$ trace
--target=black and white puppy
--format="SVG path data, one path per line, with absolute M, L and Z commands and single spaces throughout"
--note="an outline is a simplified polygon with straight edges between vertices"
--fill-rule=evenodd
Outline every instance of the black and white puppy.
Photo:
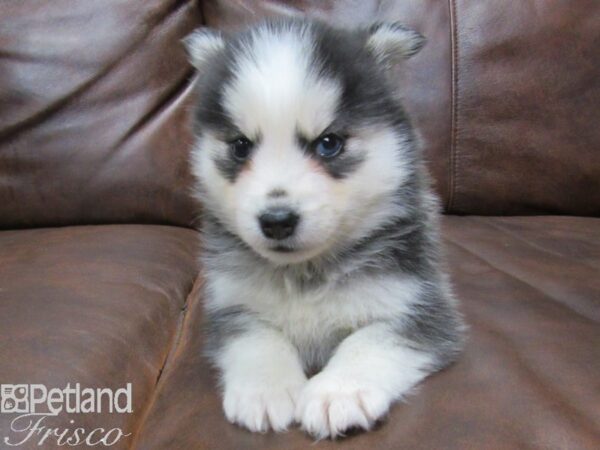
M 265 23 L 230 37 L 201 29 L 184 40 L 192 62 L 198 68 L 198 100 L 193 121 L 197 140 L 192 155 L 192 167 L 198 181 L 196 191 L 203 204 L 203 266 L 206 276 L 205 300 L 208 354 L 221 373 L 224 412 L 229 420 L 253 431 L 284 430 L 295 421 L 316 438 L 338 437 L 351 428 L 369 429 L 390 407 L 429 374 L 456 360 L 463 343 L 463 325 L 440 263 L 437 224 L 437 204 L 431 192 L 414 132 L 388 78 L 393 64 L 418 52 L 424 40 L 419 34 L 397 24 L 379 24 L 361 30 L 340 30 L 314 21 L 288 20 Z

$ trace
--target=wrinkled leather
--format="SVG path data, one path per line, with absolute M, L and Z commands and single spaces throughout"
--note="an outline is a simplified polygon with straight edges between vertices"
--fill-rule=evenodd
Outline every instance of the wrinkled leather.
M 467 348 L 458 363 L 426 380 L 415 395 L 393 408 L 387 422 L 374 432 L 355 436 L 342 443 L 346 449 L 505 449 L 540 448 L 597 449 L 600 442 L 600 273 L 600 219 L 555 217 L 510 218 L 446 217 L 443 222 L 444 236 L 451 276 L 470 330 Z M 306 449 L 312 441 L 295 429 L 285 434 L 252 434 L 229 424 L 222 413 L 215 376 L 199 353 L 202 344 L 201 301 L 197 295 L 191 295 L 180 339 L 158 383 L 153 404 L 139 435 L 136 448 L 147 450 L 224 449 Z M 337 443 L 319 442 L 318 449 L 339 448 Z
M 75 428 L 67 421 L 75 419 L 75 426 L 82 426 L 88 429 L 121 427 L 125 433 L 135 433 L 151 401 L 156 381 L 168 355 L 168 350 L 176 339 L 181 312 L 196 275 L 197 233 L 188 229 L 160 226 L 115 225 L 10 231 L 0 231 L 0 383 L 25 384 L 41 383 L 49 388 L 64 388 L 67 383 L 80 383 L 82 387 L 118 389 L 132 382 L 134 412 L 130 414 L 60 414 L 46 422 L 47 426 Z M 7 437 L 14 414 L 0 414 L 0 434 Z M 30 439 L 31 448 L 56 448 L 51 445 L 38 447 Z M 10 434 L 13 442 L 18 442 L 19 434 Z M 131 439 L 121 441 L 126 449 Z M 0 448 L 7 448 L 0 438 Z
M 86 1 L 48 0 L 0 1 L 0 228 L 97 223 L 136 222 L 164 223 L 191 226 L 198 211 L 189 196 L 190 177 L 187 162 L 190 137 L 186 108 L 193 74 L 179 40 L 200 24 L 201 17 L 196 2 L 171 0 Z
M 280 2 L 218 0 L 207 2 L 164 0 L 119 2 L 25 1 L 0 3 L 0 224 L 3 228 L 78 223 L 145 222 L 192 226 L 199 210 L 190 197 L 191 178 L 186 160 L 192 140 L 188 125 L 191 73 L 179 40 L 202 22 L 214 28 L 233 30 L 266 17 L 307 14 L 339 25 L 356 26 L 379 20 L 399 20 L 426 34 L 429 43 L 421 53 L 397 69 L 397 87 L 422 136 L 426 158 L 447 212 L 466 214 L 519 214 L 556 213 L 600 215 L 600 130 L 595 125 L 600 120 L 599 41 L 600 4 L 591 0 L 502 3 L 457 0 L 448 2 L 407 0 L 390 2 L 341 0 Z

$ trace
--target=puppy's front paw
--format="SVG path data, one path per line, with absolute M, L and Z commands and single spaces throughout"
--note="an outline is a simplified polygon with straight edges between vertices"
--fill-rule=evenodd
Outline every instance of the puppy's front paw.
M 393 399 L 390 395 L 378 387 L 367 383 L 323 372 L 312 378 L 301 393 L 297 403 L 295 417 L 304 430 L 318 439 L 340 437 L 348 430 L 352 428 L 370 429 L 376 421 L 386 414 Z
M 227 419 L 254 432 L 265 432 L 271 429 L 275 431 L 284 431 L 293 421 L 296 401 L 298 396 L 305 384 L 306 380 L 303 375 L 293 379 L 265 380 L 254 380 L 247 378 L 232 382 L 226 383 L 224 391 L 223 406 Z

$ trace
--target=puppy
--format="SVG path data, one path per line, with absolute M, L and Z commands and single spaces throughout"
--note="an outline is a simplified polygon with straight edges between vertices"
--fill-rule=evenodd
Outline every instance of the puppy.
M 389 81 L 391 67 L 420 50 L 424 40 L 419 34 L 398 24 L 377 24 L 365 29 L 341 30 L 314 21 L 288 20 L 264 23 L 231 37 L 200 29 L 184 40 L 191 60 L 198 72 L 194 129 L 197 140 L 191 156 L 197 194 L 203 205 L 203 269 L 206 276 L 205 299 L 208 356 L 221 373 L 224 412 L 228 420 L 252 431 L 284 430 L 296 421 L 315 438 L 336 438 L 352 428 L 368 429 L 427 375 L 444 367 L 456 358 L 463 344 L 463 325 L 440 263 L 437 224 L 437 203 L 431 192 L 413 129 Z

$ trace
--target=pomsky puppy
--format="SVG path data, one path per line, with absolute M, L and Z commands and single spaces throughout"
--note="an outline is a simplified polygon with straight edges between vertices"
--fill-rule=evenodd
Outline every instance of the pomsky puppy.
M 221 373 L 224 412 L 228 420 L 252 431 L 284 430 L 295 421 L 315 438 L 338 437 L 353 428 L 369 429 L 388 412 L 391 404 L 406 395 L 422 378 L 454 361 L 462 348 L 464 328 L 440 261 L 437 222 L 437 202 L 431 192 L 413 129 L 389 78 L 394 64 L 418 52 L 424 40 L 419 34 L 398 24 L 378 24 L 362 29 L 336 29 L 319 22 L 290 19 L 259 24 L 242 33 L 227 35 L 200 29 L 184 40 L 191 60 L 198 72 L 194 128 L 196 139 L 191 162 L 197 181 L 196 192 L 202 203 L 203 269 L 206 277 L 205 304 L 208 355 Z

